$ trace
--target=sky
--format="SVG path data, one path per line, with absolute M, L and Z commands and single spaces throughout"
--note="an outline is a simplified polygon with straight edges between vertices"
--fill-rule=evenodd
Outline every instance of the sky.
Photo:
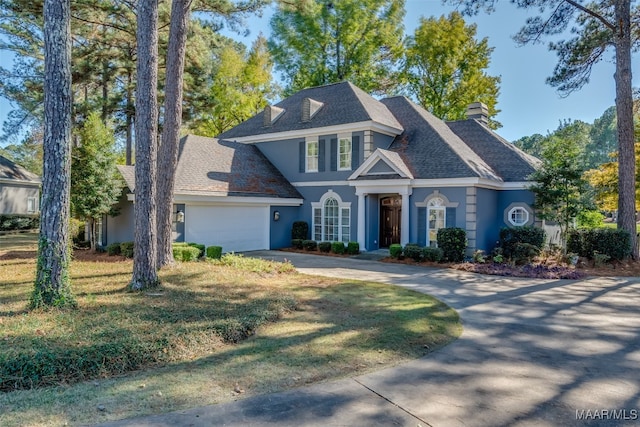
M 518 9 L 507 1 L 497 3 L 496 11 L 490 14 L 482 13 L 473 17 L 466 17 L 466 22 L 477 24 L 477 38 L 488 38 L 489 45 L 494 48 L 488 73 L 493 76 L 501 76 L 500 92 L 497 107 L 501 111 L 496 118 L 504 126 L 496 131 L 507 140 L 512 141 L 535 133 L 546 134 L 556 129 L 564 119 L 580 120 L 591 123 L 615 102 L 615 96 L 613 51 L 608 52 L 603 60 L 593 68 L 589 84 L 565 97 L 561 97 L 554 88 L 545 83 L 546 78 L 551 75 L 557 61 L 556 54 L 548 50 L 546 41 L 540 44 L 519 47 L 512 39 L 529 16 L 535 16 L 537 10 Z M 441 0 L 406 0 L 405 35 L 412 35 L 421 17 L 447 15 L 456 9 L 451 5 L 442 5 Z M 272 11 L 268 9 L 259 17 L 253 17 L 247 20 L 248 36 L 243 36 L 223 30 L 226 35 L 235 38 L 249 46 L 260 33 L 269 36 L 269 21 Z M 0 122 L 4 122 L 11 108 L 9 101 L 0 97 Z M 6 52 L 0 51 L 0 65 L 9 67 L 10 57 Z M 638 58 L 633 57 L 633 70 L 639 65 Z M 634 88 L 640 85 L 638 79 L 633 79 Z

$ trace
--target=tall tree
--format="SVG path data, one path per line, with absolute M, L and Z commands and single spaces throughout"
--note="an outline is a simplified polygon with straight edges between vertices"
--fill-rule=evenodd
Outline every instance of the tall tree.
M 115 150 L 115 138 L 111 129 L 101 121 L 101 113 L 95 112 L 90 114 L 79 133 L 79 146 L 75 147 L 72 153 L 71 180 L 71 205 L 74 216 L 87 222 L 89 226 L 89 240 L 91 244 L 91 249 L 96 250 L 96 223 L 102 216 L 111 212 L 119 197 L 123 186 L 116 164 L 117 154 Z
M 540 15 L 528 18 L 524 26 L 516 36 L 516 40 L 522 43 L 538 42 L 544 35 L 557 36 L 570 28 L 572 39 L 550 43 L 549 48 L 557 52 L 559 60 L 553 74 L 547 81 L 564 93 L 569 93 L 580 88 L 588 82 L 592 66 L 601 60 L 611 46 L 615 51 L 615 74 L 618 152 L 619 171 L 618 228 L 628 231 L 632 238 L 633 256 L 638 258 L 635 206 L 635 178 L 636 172 L 634 144 L 633 100 L 631 70 L 631 46 L 637 41 L 636 28 L 632 33 L 631 16 L 631 0 L 607 0 L 593 1 L 587 4 L 574 0 L 510 0 L 519 7 L 536 8 L 545 16 Z M 491 11 L 498 0 L 448 0 L 452 3 L 465 6 L 465 12 L 476 13 L 483 9 Z M 634 16 L 638 12 L 637 5 L 634 9 Z
M 488 39 L 476 40 L 477 28 L 475 24 L 467 25 L 459 12 L 453 12 L 447 17 L 433 18 L 422 18 L 412 37 L 408 37 L 404 65 L 404 76 L 407 82 L 408 92 L 426 109 L 443 120 L 457 120 L 464 119 L 467 105 L 479 101 L 488 106 L 490 124 L 494 129 L 500 125 L 493 119 L 499 111 L 496 107 L 499 91 L 500 77 L 488 75 L 486 71 L 490 62 L 490 57 L 493 50 L 488 43 Z
M 30 301 L 31 308 L 52 306 L 63 307 L 76 305 L 71 290 L 69 271 L 70 254 L 69 239 L 70 172 L 71 116 L 72 101 L 71 92 L 71 56 L 70 1 L 44 0 L 44 55 L 45 59 L 44 74 L 44 157 L 42 187 L 41 220 L 35 288 Z
M 137 85 L 135 103 L 136 112 L 135 119 L 135 174 L 134 235 L 134 260 L 133 273 L 129 288 L 134 291 L 155 287 L 158 283 L 157 269 L 156 188 L 157 166 L 157 138 L 158 116 L 157 100 L 158 46 L 158 0 L 139 0 L 137 7 Z
M 610 155 L 617 151 L 616 108 L 613 106 L 609 108 L 598 118 L 594 122 L 590 132 L 590 142 L 585 152 L 587 159 L 587 168 L 594 168 L 604 163 L 611 161 Z
M 403 52 L 403 34 L 404 0 L 346 0 L 336 1 L 317 0 L 305 2 L 282 2 L 271 20 L 272 34 L 268 42 L 277 68 L 283 73 L 288 85 L 287 90 L 293 92 L 308 87 L 348 80 L 368 92 L 384 93 L 392 91 L 398 83 L 394 69 Z

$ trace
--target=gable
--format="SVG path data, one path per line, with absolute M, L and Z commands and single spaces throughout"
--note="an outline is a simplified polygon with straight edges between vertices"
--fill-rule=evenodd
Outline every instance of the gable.
M 384 161 L 382 160 L 378 160 L 367 172 L 365 175 L 369 175 L 390 174 L 396 174 L 396 173 L 391 166 Z

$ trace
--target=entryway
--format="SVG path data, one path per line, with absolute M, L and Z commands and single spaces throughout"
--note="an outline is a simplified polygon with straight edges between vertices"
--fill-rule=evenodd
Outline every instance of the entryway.
M 402 200 L 400 196 L 393 196 L 389 197 L 380 198 L 380 248 L 387 248 L 392 244 L 399 244 L 401 240 L 401 212 Z

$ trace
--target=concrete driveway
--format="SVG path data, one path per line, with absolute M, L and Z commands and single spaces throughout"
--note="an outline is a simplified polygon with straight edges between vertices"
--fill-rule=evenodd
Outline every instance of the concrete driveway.
M 606 426 L 640 425 L 640 278 L 593 278 L 580 281 L 521 279 L 479 275 L 445 269 L 434 269 L 361 260 L 261 250 L 252 255 L 279 260 L 288 259 L 303 273 L 391 283 L 434 295 L 459 311 L 464 325 L 463 335 L 452 344 L 423 358 L 392 368 L 361 376 L 270 395 L 257 396 L 231 403 L 106 424 L 112 426 L 245 426 L 288 425 L 338 426 L 385 425 L 428 426 Z

